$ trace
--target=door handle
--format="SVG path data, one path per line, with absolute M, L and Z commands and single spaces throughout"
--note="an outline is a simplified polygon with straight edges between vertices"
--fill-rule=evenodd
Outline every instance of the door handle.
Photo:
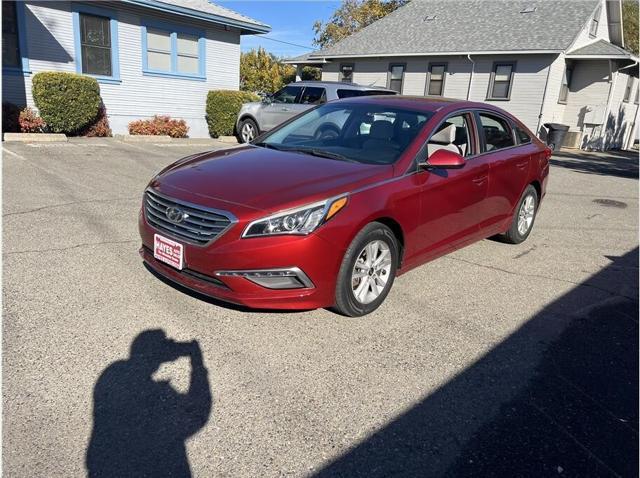
M 487 177 L 487 175 L 482 175 L 484 176 L 479 176 L 472 179 L 472 182 L 477 185 L 481 185 L 486 181 Z
M 289 108 L 284 107 L 280 110 L 285 112 L 290 111 Z
M 516 163 L 516 167 L 520 169 L 524 169 L 528 166 L 529 162 L 528 160 L 522 162 Z

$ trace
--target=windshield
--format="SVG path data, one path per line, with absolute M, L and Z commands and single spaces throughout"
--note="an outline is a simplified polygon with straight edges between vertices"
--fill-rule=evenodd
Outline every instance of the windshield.
M 299 152 L 332 159 L 371 164 L 390 164 L 395 162 L 413 140 L 431 116 L 430 112 L 418 112 L 404 109 L 392 108 L 381 104 L 349 103 L 329 103 L 312 110 L 286 125 L 276 129 L 255 145 L 274 149 Z

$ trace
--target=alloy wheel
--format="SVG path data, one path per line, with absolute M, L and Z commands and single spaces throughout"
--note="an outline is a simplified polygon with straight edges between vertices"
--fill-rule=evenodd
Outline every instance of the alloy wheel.
M 243 124 L 241 131 L 241 136 L 244 142 L 247 143 L 251 141 L 255 138 L 255 129 L 253 125 L 248 122 Z
M 525 198 L 520 207 L 518 214 L 518 231 L 520 235 L 524 236 L 530 229 L 534 219 L 535 211 L 535 197 L 529 193 Z
M 351 279 L 351 285 L 353 294 L 356 300 L 362 304 L 368 304 L 377 299 L 384 290 L 389 280 L 391 271 L 392 259 L 390 248 L 384 241 L 379 240 L 375 240 L 368 243 L 361 251 L 358 255 L 352 270 Z

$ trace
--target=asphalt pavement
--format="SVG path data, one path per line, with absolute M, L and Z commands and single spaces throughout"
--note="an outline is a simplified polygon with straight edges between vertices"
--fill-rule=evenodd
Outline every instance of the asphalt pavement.
M 83 476 L 88 472 L 133 470 L 137 476 L 166 474 L 221 477 L 324 476 L 638 476 L 638 153 L 582 153 L 563 151 L 553 157 L 548 192 L 529 240 L 515 247 L 487 239 L 400 276 L 382 308 L 365 318 L 346 318 L 325 310 L 284 313 L 245 310 L 190 295 L 160 280 L 144 267 L 138 255 L 137 219 L 143 188 L 155 171 L 186 154 L 229 145 L 207 140 L 142 144 L 95 138 L 48 144 L 3 143 L 3 428 L 3 470 L 6 477 Z

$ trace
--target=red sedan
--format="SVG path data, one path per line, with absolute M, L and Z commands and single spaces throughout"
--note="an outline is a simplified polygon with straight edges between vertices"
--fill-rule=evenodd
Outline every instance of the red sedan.
M 226 301 L 255 308 L 296 309 L 330 307 L 350 317 L 371 313 L 386 299 L 396 276 L 433 259 L 487 237 L 499 235 L 508 243 L 521 243 L 530 234 L 541 199 L 545 193 L 551 151 L 518 120 L 495 106 L 463 101 L 396 96 L 355 98 L 327 103 L 290 120 L 244 147 L 189 156 L 164 169 L 150 181 L 144 197 L 139 223 L 144 261 L 161 275 L 190 289 Z

